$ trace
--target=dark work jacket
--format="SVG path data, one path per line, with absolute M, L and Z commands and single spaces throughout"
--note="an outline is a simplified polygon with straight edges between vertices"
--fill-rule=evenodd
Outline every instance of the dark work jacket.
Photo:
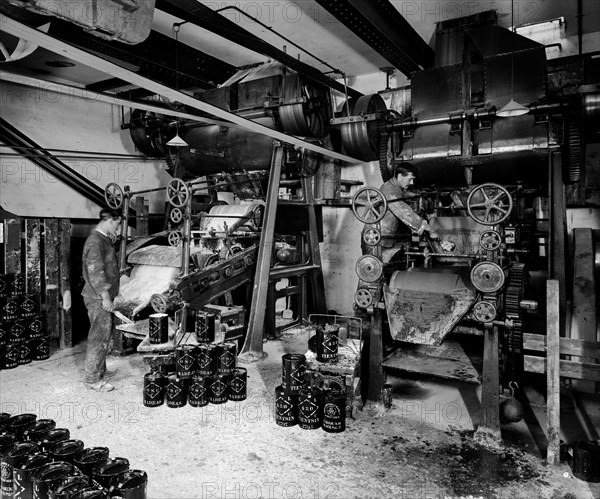
M 83 277 L 85 282 L 82 292 L 82 296 L 100 299 L 101 292 L 108 291 L 110 298 L 113 299 L 118 295 L 120 276 L 116 253 L 109 238 L 95 229 L 86 240 L 83 251 L 82 268 Z

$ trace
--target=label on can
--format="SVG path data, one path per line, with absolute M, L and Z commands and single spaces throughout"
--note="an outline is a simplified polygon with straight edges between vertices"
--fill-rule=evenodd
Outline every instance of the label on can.
M 276 410 L 277 418 L 282 421 L 291 422 L 295 421 L 296 416 L 294 411 L 295 407 L 291 400 L 284 396 L 281 396 L 276 399 Z
M 163 389 L 160 385 L 153 381 L 147 383 L 144 389 L 144 391 L 146 398 L 144 401 L 144 405 L 151 406 L 160 405 L 163 403 L 162 392 L 163 394 Z

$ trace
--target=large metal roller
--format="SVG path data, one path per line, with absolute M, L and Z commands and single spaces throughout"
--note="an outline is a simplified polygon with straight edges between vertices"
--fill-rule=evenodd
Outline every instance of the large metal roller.
M 375 160 L 379 158 L 379 143 L 380 139 L 379 126 L 379 121 L 375 119 L 358 119 L 358 120 L 341 124 L 340 129 L 343 147 L 346 153 L 354 157 L 367 161 Z M 378 94 L 363 96 L 357 99 L 351 99 L 344 104 L 340 118 L 346 118 L 348 115 L 358 117 L 362 115 L 371 115 L 388 110 L 382 97 Z

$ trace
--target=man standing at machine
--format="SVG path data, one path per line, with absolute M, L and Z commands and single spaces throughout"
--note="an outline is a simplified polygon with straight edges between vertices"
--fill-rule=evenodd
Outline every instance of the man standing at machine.
M 106 370 L 106 359 L 112 332 L 112 320 L 113 300 L 119 292 L 119 282 L 120 276 L 117 256 L 112 243 L 111 238 L 116 236 L 121 223 L 121 215 L 117 210 L 101 209 L 99 217 L 99 222 L 86 241 L 83 249 L 82 272 L 85 283 L 82 294 L 88 313 L 90 323 L 85 364 L 85 382 L 88 387 L 99 392 L 107 392 L 113 390 L 114 386 L 103 380 Z

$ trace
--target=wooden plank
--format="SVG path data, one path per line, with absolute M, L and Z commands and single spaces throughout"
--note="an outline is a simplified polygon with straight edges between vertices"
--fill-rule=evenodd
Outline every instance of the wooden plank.
M 22 242 L 21 231 L 22 219 L 8 219 L 4 221 L 4 260 L 5 264 L 4 273 L 22 273 L 22 268 L 21 260 L 22 254 Z
M 60 348 L 67 348 L 73 346 L 72 335 L 71 293 L 71 243 L 70 239 L 71 233 L 71 225 L 69 219 L 61 219 L 58 224 L 60 245 L 59 246 L 60 259 L 59 274 L 59 296 L 61 297 L 62 305 L 59 311 L 59 317 L 60 331 L 59 344 Z
M 44 258 L 45 280 L 45 308 L 47 331 L 50 338 L 60 338 L 60 297 L 59 293 L 60 283 L 59 269 L 60 265 L 60 259 L 59 246 L 60 242 L 59 235 L 59 221 L 56 219 L 46 219 L 44 222 Z
M 27 219 L 24 221 L 25 227 L 25 249 L 24 264 L 26 291 L 28 294 L 41 293 L 41 225 L 39 219 Z
M 560 376 L 562 377 L 585 380 L 600 381 L 600 364 L 585 363 L 581 362 L 565 360 L 560 360 Z M 524 357 L 524 371 L 542 374 L 546 372 L 547 366 L 546 358 L 526 355 Z
M 383 372 L 383 323 L 384 313 L 381 308 L 375 306 L 371 318 L 371 327 L 368 350 L 369 352 L 369 363 L 367 395 L 367 403 L 376 410 L 383 405 L 383 385 L 384 381 Z
M 483 431 L 493 437 L 500 438 L 499 403 L 499 370 L 498 351 L 499 345 L 498 330 L 497 326 L 492 326 L 486 325 L 484 328 L 484 344 L 483 365 L 482 388 L 482 408 L 483 414 L 482 423 Z
M 548 445 L 547 450 L 547 463 L 552 464 L 560 464 L 559 444 L 560 440 L 560 372 L 559 353 L 561 292 L 558 280 L 548 280 L 546 296 L 547 300 L 546 306 L 547 314 L 547 348 L 546 361 L 541 361 L 547 363 L 547 436 Z
M 560 338 L 559 342 L 561 355 L 567 355 L 600 359 L 600 342 L 590 341 L 586 341 L 578 339 L 568 338 Z M 546 335 L 526 333 L 523 336 L 524 348 L 526 350 L 546 352 Z

